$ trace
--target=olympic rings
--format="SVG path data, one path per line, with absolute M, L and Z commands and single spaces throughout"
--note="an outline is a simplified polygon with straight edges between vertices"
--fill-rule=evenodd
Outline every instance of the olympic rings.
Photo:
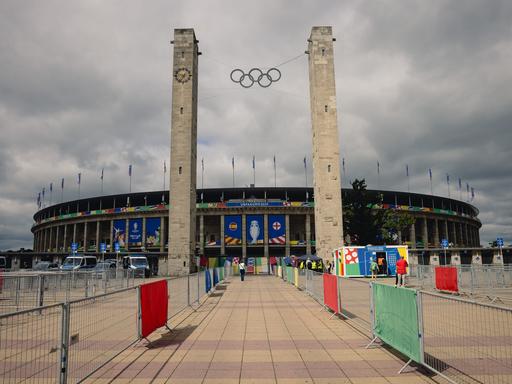
M 281 76 L 281 72 L 276 68 L 270 68 L 265 74 L 261 69 L 257 68 L 253 68 L 247 73 L 240 69 L 235 69 L 230 73 L 230 78 L 233 82 L 238 83 L 244 88 L 250 88 L 256 83 L 263 88 L 269 87 L 272 83 L 280 80 Z

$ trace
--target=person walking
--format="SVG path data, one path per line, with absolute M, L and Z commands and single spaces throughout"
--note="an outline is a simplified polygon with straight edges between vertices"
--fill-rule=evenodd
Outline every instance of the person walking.
M 246 272 L 245 269 L 246 269 L 245 264 L 242 259 L 242 261 L 239 264 L 239 269 L 241 281 L 244 281 L 245 273 Z
M 403 258 L 399 256 L 399 257 L 396 263 L 396 276 L 395 287 L 401 287 L 399 286 L 405 287 L 405 281 L 406 269 L 408 265 L 407 261 Z
M 378 272 L 379 268 L 377 262 L 372 257 L 371 262 L 370 268 L 371 272 L 371 278 L 376 280 Z

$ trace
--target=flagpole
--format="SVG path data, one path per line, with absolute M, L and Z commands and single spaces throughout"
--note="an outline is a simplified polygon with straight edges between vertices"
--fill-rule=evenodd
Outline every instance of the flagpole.
M 80 191 L 81 177 L 81 173 L 79 173 L 78 176 L 78 199 L 80 199 Z
M 253 187 L 255 187 L 255 157 L 253 154 Z
M 132 176 L 132 166 L 130 163 L 129 168 L 129 193 L 131 193 Z
M 447 175 L 447 182 L 448 194 L 448 198 L 451 198 L 450 189 L 450 181 L 448 173 Z
M 232 179 L 233 189 L 235 186 L 235 176 L 234 159 L 234 155 L 232 158 Z
M 432 171 L 430 167 L 429 169 L 429 173 L 430 183 L 431 195 L 433 195 L 432 177 Z
M 53 187 L 52 189 L 53 184 L 51 182 L 50 184 L 50 201 L 49 206 L 53 205 L 52 204 L 52 193 Z
M 203 180 L 204 182 L 204 158 L 202 158 L 201 163 L 202 167 L 201 182 L 201 189 L 203 189 L 204 185 Z
M 104 173 L 104 168 L 102 168 L 101 176 L 100 180 L 101 178 L 101 196 L 103 196 L 103 191 L 104 191 L 103 187 Z
M 61 183 L 61 203 L 63 203 L 63 196 L 64 182 L 64 178 L 62 178 Z
M 275 154 L 273 159 L 274 161 L 274 186 L 276 189 L 277 184 L 276 183 L 276 161 Z
M 163 174 L 163 190 L 162 197 L 161 201 L 164 202 L 165 200 L 165 191 L 166 173 L 166 163 L 164 159 Z
M 380 164 L 377 160 L 377 172 L 378 186 L 379 191 L 380 189 Z
M 409 170 L 408 165 L 406 165 L 406 169 L 407 183 L 408 193 L 410 193 L 410 185 Z
M 306 189 L 308 186 L 307 171 L 307 161 L 305 156 L 304 159 L 304 165 L 305 173 L 305 177 Z

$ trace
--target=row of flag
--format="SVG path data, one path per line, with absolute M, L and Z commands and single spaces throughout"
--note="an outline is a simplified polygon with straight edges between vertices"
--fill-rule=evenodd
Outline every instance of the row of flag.
M 44 186 L 37 196 L 36 202 L 39 209 L 45 206 L 45 199 L 46 189 Z M 475 190 L 466 182 L 466 189 L 468 196 L 468 201 L 473 201 L 475 197 Z M 252 158 L 253 179 L 254 185 L 256 182 L 256 165 L 255 154 Z M 78 198 L 80 198 L 80 187 L 82 179 L 81 173 L 77 173 Z M 432 169 L 429 167 L 428 172 L 430 183 L 431 194 L 433 194 L 433 189 L 432 182 L 433 176 Z M 274 186 L 276 186 L 276 172 L 277 168 L 276 163 L 276 157 L 274 154 L 273 158 L 274 180 Z M 307 175 L 307 159 L 305 155 L 303 161 L 305 173 L 305 180 L 306 186 L 308 186 Z M 409 178 L 410 174 L 408 164 L 405 165 L 405 170 L 408 186 L 408 192 L 410 192 Z M 233 188 L 235 185 L 235 157 L 233 156 L 231 161 L 233 172 Z M 204 158 L 201 158 L 201 165 L 202 174 L 201 179 L 201 188 L 203 188 L 204 166 Z M 167 169 L 165 160 L 163 163 L 163 171 L 164 175 L 163 188 L 165 191 L 165 184 Z M 448 197 L 450 197 L 450 175 L 446 173 L 446 181 L 448 188 Z M 103 193 L 104 168 L 102 168 L 100 176 L 101 184 L 101 193 Z M 52 204 L 53 182 L 49 183 L 50 205 Z M 130 193 L 131 190 L 132 164 L 128 165 L 128 175 L 130 179 Z M 458 189 L 461 199 L 462 191 L 462 180 L 459 176 L 458 181 Z M 63 195 L 65 180 L 63 177 L 61 180 L 61 203 L 63 200 Z M 345 162 L 345 158 L 342 158 L 342 168 L 343 176 L 346 176 Z M 377 160 L 377 176 L 380 177 L 381 169 L 380 162 Z M 380 178 L 378 182 L 380 187 Z

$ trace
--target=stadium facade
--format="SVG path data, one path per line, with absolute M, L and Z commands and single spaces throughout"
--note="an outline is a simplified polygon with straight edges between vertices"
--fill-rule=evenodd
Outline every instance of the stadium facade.
M 225 188 L 196 190 L 197 201 L 196 254 L 211 257 L 225 256 L 242 257 L 277 257 L 315 253 L 314 197 L 312 188 L 262 188 Z M 167 252 L 168 238 L 161 235 L 168 233 L 168 191 L 159 191 L 101 196 L 60 203 L 39 210 L 34 216 L 34 252 L 70 253 L 71 243 L 77 243 L 80 251 L 99 252 L 100 243 L 106 243 L 107 252 L 113 251 L 115 242 L 119 243 L 121 251 L 142 251 L 161 254 Z M 478 218 L 479 210 L 469 203 L 444 197 L 393 191 L 369 191 L 382 194 L 383 203 L 373 209 L 391 209 L 409 212 L 416 220 L 407 230 L 398 233 L 398 242 L 414 248 L 439 248 L 441 239 L 446 238 L 455 247 L 463 248 L 480 247 L 479 231 L 481 224 Z M 343 189 L 342 193 L 344 200 L 349 190 Z

